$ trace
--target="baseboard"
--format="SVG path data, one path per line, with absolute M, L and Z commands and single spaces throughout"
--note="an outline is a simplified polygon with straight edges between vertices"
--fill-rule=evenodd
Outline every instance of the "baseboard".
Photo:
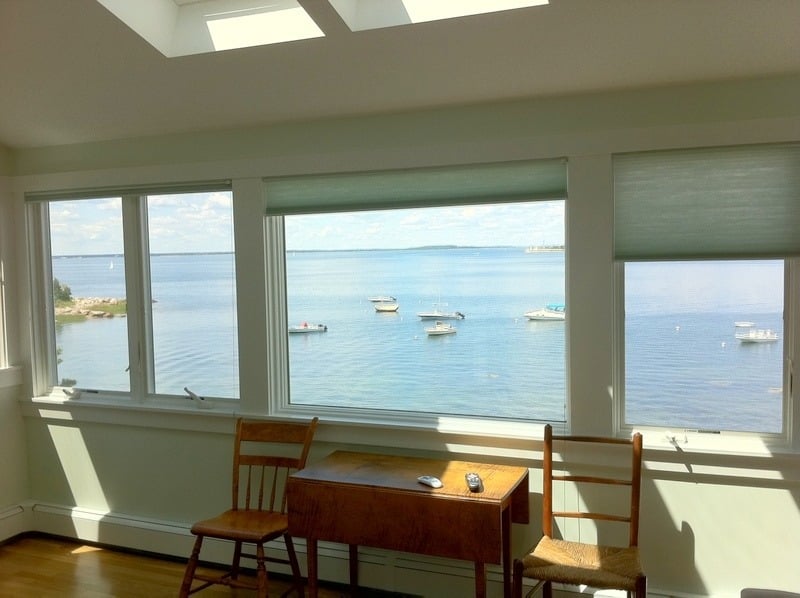
M 30 531 L 32 524 L 30 514 L 30 510 L 23 504 L 17 504 L 8 506 L 0 510 L 0 542 L 2 542 Z
M 34 532 L 181 559 L 188 558 L 194 539 L 187 524 L 84 509 L 34 502 L 6 507 L 0 514 L 0 541 L 29 532 Z M 473 595 L 474 591 L 474 565 L 468 562 L 364 547 L 359 547 L 359 585 L 397 593 L 427 596 Z M 334 583 L 347 584 L 349 579 L 349 551 L 347 545 L 319 542 L 319 578 Z M 206 562 L 224 564 L 231 560 L 232 543 L 210 540 L 204 543 L 201 559 Z M 487 598 L 498 598 L 503 595 L 502 572 L 500 566 L 488 565 L 487 570 Z M 295 543 L 302 570 L 306 571 L 306 546 L 303 539 L 296 539 Z M 267 551 L 278 557 L 284 553 L 283 541 L 277 540 L 267 545 Z M 561 596 L 578 596 L 590 594 L 588 590 L 576 593 L 575 588 L 556 592 Z M 289 576 L 289 568 L 272 565 L 270 570 Z M 594 596 L 624 596 L 624 593 L 604 592 Z M 668 595 L 655 592 L 647 593 L 654 598 Z

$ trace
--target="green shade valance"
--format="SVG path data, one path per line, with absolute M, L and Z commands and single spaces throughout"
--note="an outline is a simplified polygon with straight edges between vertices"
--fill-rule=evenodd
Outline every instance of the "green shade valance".
M 614 258 L 621 260 L 780 257 L 800 255 L 800 143 L 652 152 L 614 156 Z
M 457 204 L 493 203 L 530 200 L 563 199 L 566 195 L 566 162 L 561 159 L 539 161 L 527 161 L 402 170 L 314 175 L 266 179 L 267 215 L 278 215 L 437 206 Z

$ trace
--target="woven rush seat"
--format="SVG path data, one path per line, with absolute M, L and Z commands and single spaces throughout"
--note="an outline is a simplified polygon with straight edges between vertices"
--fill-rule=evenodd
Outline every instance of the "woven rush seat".
M 533 551 L 522 559 L 524 576 L 536 579 L 547 579 L 551 581 L 575 585 L 584 584 L 601 589 L 619 589 L 635 592 L 637 578 L 644 575 L 640 562 L 638 547 L 614 547 L 566 541 L 543 536 Z
M 553 598 L 553 583 L 626 591 L 628 598 L 647 598 L 647 580 L 641 564 L 638 542 L 642 454 L 642 435 L 634 432 L 630 439 L 608 437 L 553 434 L 552 426 L 547 423 L 544 427 L 542 459 L 542 535 L 535 548 L 513 562 L 512 597 L 521 598 L 523 594 L 523 579 L 534 580 L 536 584 L 525 593 L 528 597 L 541 588 L 543 598 Z M 627 527 L 628 545 L 594 544 L 557 538 L 555 531 L 563 532 L 567 527 L 557 530 L 555 524 L 556 519 L 563 521 L 583 520 L 593 526 L 599 539 L 608 531 L 608 525 Z M 617 511 L 597 498 L 610 492 L 618 495 L 619 505 Z M 563 505 L 554 510 L 554 481 L 563 491 L 559 496 Z M 595 456 L 601 456 L 617 466 L 613 468 L 595 466 Z M 567 485 L 577 501 L 571 511 L 567 505 Z M 559 462 L 554 461 L 554 442 L 558 444 Z

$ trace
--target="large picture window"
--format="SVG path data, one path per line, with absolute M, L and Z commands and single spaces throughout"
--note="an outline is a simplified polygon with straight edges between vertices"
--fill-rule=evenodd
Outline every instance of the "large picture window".
M 283 314 L 274 323 L 283 329 L 270 337 L 276 375 L 271 381 L 274 410 L 325 412 L 347 418 L 411 419 L 420 416 L 428 420 L 444 416 L 565 422 L 566 388 L 565 229 L 566 161 L 552 160 L 449 166 L 421 169 L 300 176 L 266 180 L 267 262 L 271 267 L 268 284 L 281 292 L 267 297 L 268 311 Z M 532 314 L 545 309 L 549 320 Z
M 534 311 L 565 302 L 564 200 L 558 201 L 353 212 L 285 217 L 290 404 L 467 416 L 558 421 L 565 420 L 565 314 L 553 309 L 552 320 L 540 319 Z

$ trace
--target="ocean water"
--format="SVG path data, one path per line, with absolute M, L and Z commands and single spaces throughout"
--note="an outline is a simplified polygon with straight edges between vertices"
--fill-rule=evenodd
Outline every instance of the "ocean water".
M 287 253 L 288 324 L 326 324 L 327 333 L 288 335 L 292 403 L 307 405 L 342 405 L 361 408 L 561 421 L 565 420 L 565 323 L 528 321 L 522 314 L 545 304 L 564 301 L 564 252 L 526 254 L 522 248 L 432 248 L 400 250 L 301 252 Z M 735 340 L 733 321 L 752 320 L 760 327 L 781 330 L 782 268 L 779 262 L 731 263 L 732 272 L 693 265 L 629 264 L 626 300 L 626 412 L 629 423 L 691 428 L 780 432 L 782 344 L 744 345 Z M 184 386 L 208 396 L 238 397 L 234 266 L 231 254 L 153 255 L 151 267 L 157 392 L 180 395 Z M 82 387 L 128 390 L 127 319 L 114 318 L 58 326 L 59 378 L 73 378 Z M 54 258 L 54 276 L 71 287 L 74 296 L 124 297 L 124 264 L 120 256 Z M 417 312 L 431 310 L 436 303 L 445 311 L 461 311 L 467 318 L 453 322 L 457 334 L 428 338 Z M 401 307 L 397 313 L 376 313 L 367 296 L 394 295 Z

